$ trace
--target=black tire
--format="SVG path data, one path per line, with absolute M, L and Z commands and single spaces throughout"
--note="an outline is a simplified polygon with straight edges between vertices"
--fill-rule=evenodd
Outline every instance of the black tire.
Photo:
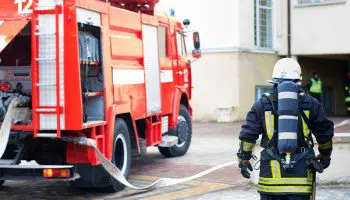
M 5 182 L 5 180 L 0 180 L 0 186 L 2 186 Z
M 192 135 L 192 124 L 190 115 L 186 106 L 182 105 L 180 105 L 178 120 L 178 122 L 175 133 L 169 133 L 172 135 L 178 136 L 179 140 L 178 144 L 172 147 L 159 147 L 159 151 L 163 156 L 168 158 L 173 157 L 177 157 L 185 155 L 190 147 Z
M 117 192 L 122 190 L 126 187 L 120 183 L 111 176 L 108 173 L 101 165 L 97 166 L 91 166 L 88 164 L 79 164 L 75 166 L 77 171 L 81 176 L 81 178 L 70 182 L 71 186 L 78 188 L 84 191 L 101 192 Z M 124 119 L 117 118 L 115 124 L 114 130 L 113 149 L 113 156 L 112 161 L 119 169 L 123 171 L 125 177 L 127 178 L 129 175 L 131 167 L 131 154 L 130 133 L 133 133 L 133 129 L 129 126 L 127 124 Z M 125 154 L 123 153 L 126 149 Z
M 123 173 L 126 178 L 128 177 L 131 170 L 131 149 L 130 134 L 132 129 L 128 127 L 128 126 L 124 119 L 118 118 L 117 117 L 115 124 L 113 145 L 113 156 L 112 161 Z M 110 190 L 112 192 L 117 192 L 122 190 L 126 187 L 124 185 L 116 180 L 111 176 L 110 177 L 111 185 L 106 189 Z

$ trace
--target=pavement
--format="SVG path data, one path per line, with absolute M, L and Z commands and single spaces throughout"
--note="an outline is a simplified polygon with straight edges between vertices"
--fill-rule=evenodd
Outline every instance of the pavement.
M 214 200 L 219 199 L 255 200 L 260 198 L 255 187 L 249 180 L 242 178 L 236 164 L 225 168 L 208 175 L 201 178 L 178 185 L 146 192 L 143 192 L 127 189 L 121 192 L 112 194 L 99 191 L 86 192 L 70 187 L 68 183 L 64 182 L 40 182 L 22 181 L 18 182 L 10 181 L 6 182 L 3 187 L 0 187 L 0 199 L 74 199 L 127 199 L 125 200 L 148 199 L 154 200 L 161 199 L 204 199 Z M 195 123 L 193 126 L 193 138 L 191 146 L 188 153 L 183 157 L 167 159 L 161 156 L 157 148 L 148 148 L 147 154 L 141 157 L 133 157 L 132 170 L 130 178 L 130 182 L 138 186 L 146 185 L 162 177 L 180 178 L 190 176 L 214 166 L 229 162 L 236 159 L 235 153 L 238 151 L 238 135 L 241 127 L 241 123 Z M 332 199 L 333 200 L 350 200 L 350 192 L 349 185 L 331 185 L 325 186 L 318 186 L 317 197 L 318 200 Z M 350 132 L 350 125 L 346 128 L 342 127 L 341 132 Z M 335 118 L 335 124 L 343 120 L 340 118 Z

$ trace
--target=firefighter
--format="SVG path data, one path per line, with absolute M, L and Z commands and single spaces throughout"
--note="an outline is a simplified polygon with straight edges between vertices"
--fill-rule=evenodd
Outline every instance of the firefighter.
M 348 72 L 346 77 L 345 84 L 345 101 L 347 114 L 350 116 L 350 72 Z
M 275 64 L 272 76 L 274 80 L 270 81 L 274 85 L 270 92 L 265 94 L 252 108 L 247 115 L 245 124 L 242 127 L 239 138 L 240 142 L 240 147 L 237 155 L 239 159 L 239 166 L 242 176 L 246 178 L 250 178 L 250 173 L 253 169 L 250 160 L 252 157 L 252 150 L 260 134 L 262 134 L 261 145 L 264 149 L 261 153 L 260 162 L 260 171 L 258 189 L 262 200 L 269 199 L 284 199 L 303 200 L 309 199 L 312 192 L 312 185 L 315 178 L 313 174 L 316 171 L 320 173 L 330 165 L 332 148 L 332 140 L 334 129 L 333 123 L 327 119 L 323 108 L 317 100 L 304 92 L 301 87 L 301 69 L 298 63 L 294 60 L 290 58 L 285 58 L 280 60 Z M 277 93 L 278 84 L 284 81 L 289 81 L 295 83 L 298 94 L 297 110 L 290 113 L 301 113 L 296 117 L 283 117 L 286 119 L 294 119 L 297 123 L 297 137 L 293 138 L 297 140 L 297 148 L 292 158 L 295 162 L 291 161 L 292 165 L 285 165 L 285 161 L 279 152 L 277 144 L 281 138 L 277 130 L 279 130 L 279 116 L 284 114 L 278 110 L 279 97 Z M 316 158 L 313 148 L 313 144 L 312 134 L 317 138 L 319 154 Z
M 308 85 L 310 87 L 308 87 L 310 95 L 315 98 L 320 102 L 321 102 L 322 92 L 322 82 L 319 77 L 317 72 L 314 72 L 312 77 Z

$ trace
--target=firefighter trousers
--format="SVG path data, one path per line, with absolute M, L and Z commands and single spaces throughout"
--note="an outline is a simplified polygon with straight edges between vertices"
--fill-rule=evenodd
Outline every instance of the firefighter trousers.
M 310 200 L 310 196 L 308 195 L 274 195 L 260 194 L 261 200 Z

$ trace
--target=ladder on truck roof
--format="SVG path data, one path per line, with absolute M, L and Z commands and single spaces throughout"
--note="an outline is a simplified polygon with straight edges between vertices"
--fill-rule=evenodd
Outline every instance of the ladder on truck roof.
M 101 0 L 99 1 L 109 2 L 113 6 L 136 12 L 139 12 L 153 15 L 154 13 L 155 5 L 160 1 L 158 0 Z
M 60 138 L 61 135 L 63 107 L 64 103 L 61 98 L 64 94 L 60 92 L 63 87 L 63 80 L 61 76 L 63 75 L 63 40 L 61 41 L 63 37 L 63 9 L 62 4 L 56 3 L 52 5 L 40 5 L 40 2 L 38 6 L 34 8 L 32 23 L 32 49 L 33 53 L 32 66 L 33 95 L 32 99 L 33 103 L 33 117 L 34 137 L 45 137 Z M 40 132 L 42 131 L 46 131 L 46 133 Z

